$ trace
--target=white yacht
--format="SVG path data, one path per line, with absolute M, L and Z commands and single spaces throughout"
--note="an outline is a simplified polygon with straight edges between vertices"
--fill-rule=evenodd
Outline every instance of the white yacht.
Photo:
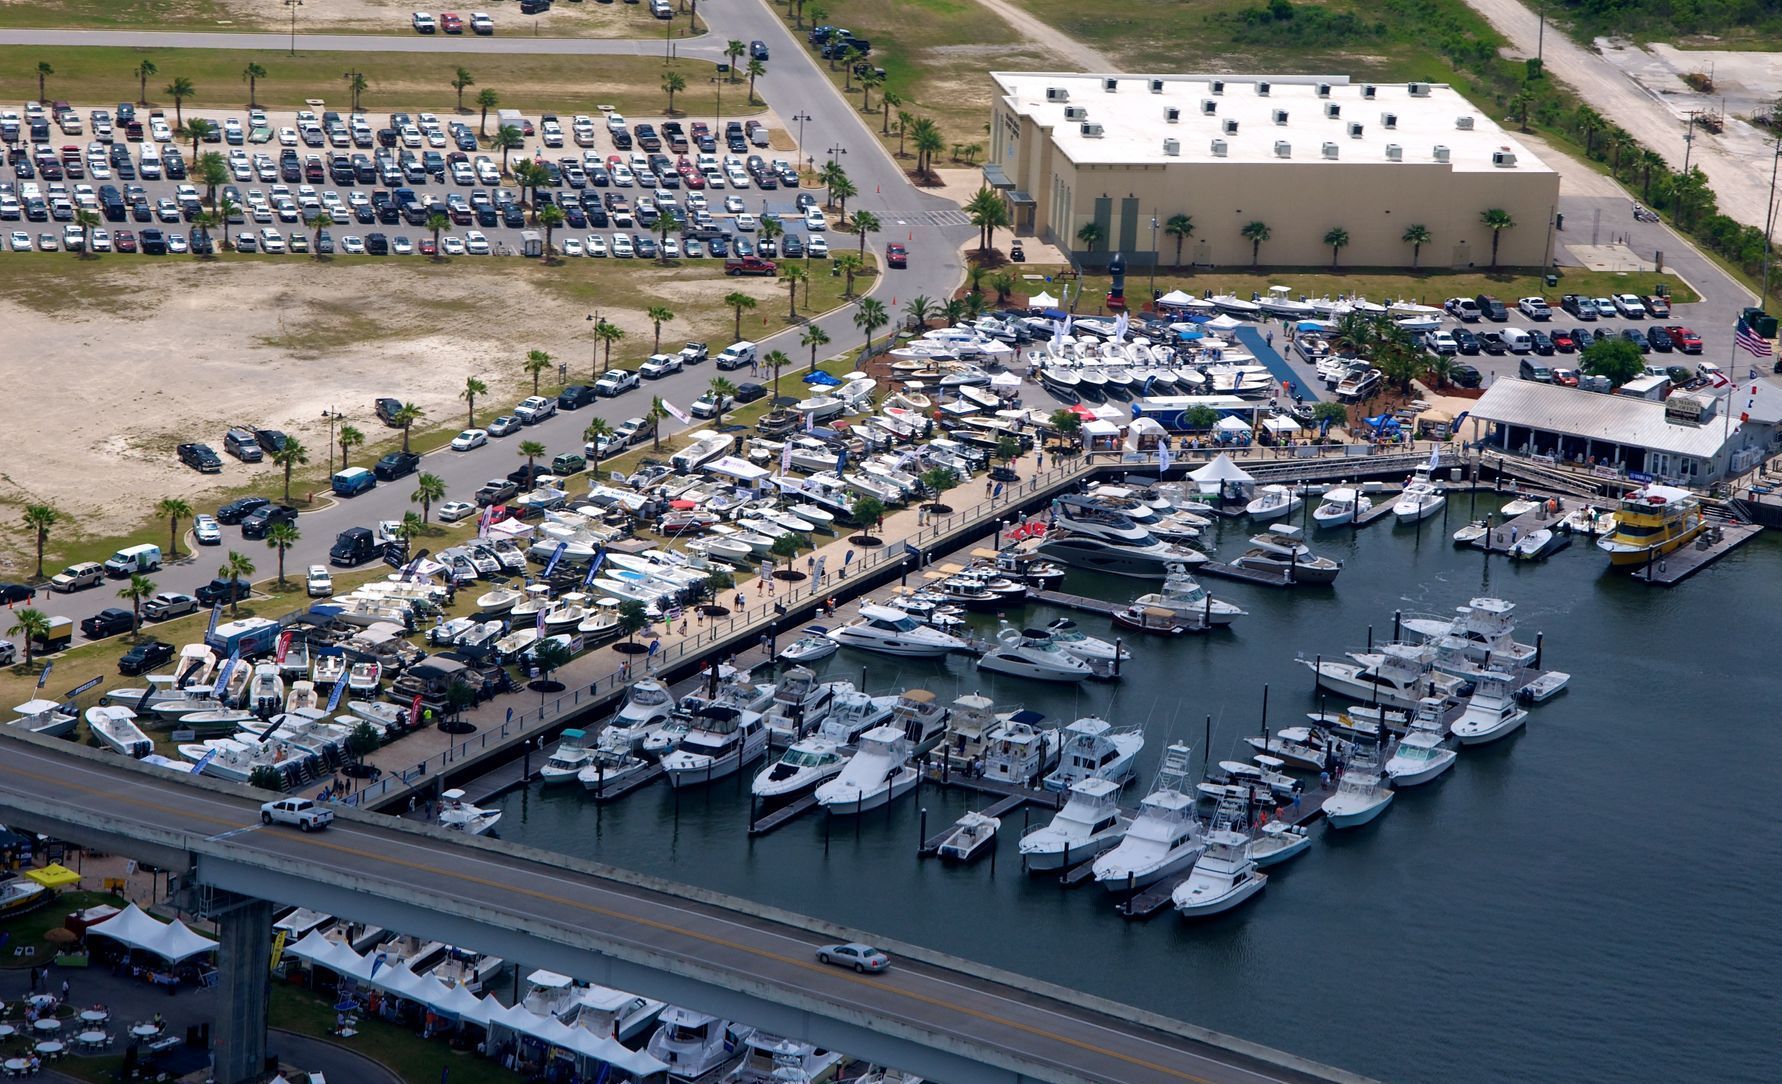
M 700 785 L 731 776 L 767 752 L 768 733 L 760 715 L 720 705 L 709 705 L 700 709 L 691 717 L 687 731 L 678 748 L 664 756 L 660 762 L 671 786 L 677 788 Z
M 1375 651 L 1350 653 L 1349 660 L 1301 658 L 1297 660 L 1316 672 L 1318 686 L 1365 702 L 1412 709 L 1427 695 L 1448 698 L 1456 695 L 1462 684 L 1461 678 L 1434 669 L 1435 651 L 1432 645 L 1389 642 L 1378 646 Z
M 1037 712 L 1017 711 L 1005 718 L 1001 726 L 990 735 L 981 758 L 984 778 L 1025 787 L 1035 787 L 1043 774 L 1057 761 L 1061 741 L 1057 728 L 1043 728 L 1038 725 L 1043 719 Z
M 1395 794 L 1381 766 L 1376 746 L 1363 746 L 1360 751 L 1346 763 L 1336 792 L 1324 801 L 1323 811 L 1332 828 L 1347 828 L 1365 825 L 1379 816 L 1392 801 Z
M 1036 552 L 1074 566 L 1117 575 L 1158 579 L 1166 577 L 1172 566 L 1203 563 L 1209 558 L 1197 550 L 1160 540 L 1126 514 L 1111 510 L 1099 502 L 1077 496 L 1058 497 L 1052 504 L 1052 525 Z
M 1211 625 L 1215 627 L 1229 625 L 1236 616 L 1244 616 L 1246 612 L 1237 606 L 1214 597 L 1180 565 L 1173 565 L 1168 570 L 1162 591 L 1142 594 L 1133 601 L 1133 606 L 1167 610 L 1177 619 L 1193 626 Z
M 977 661 L 977 668 L 1035 680 L 1057 682 L 1082 682 L 1093 675 L 1090 665 L 1081 658 L 1063 649 L 1047 630 L 1004 628 L 998 632 L 995 645 Z
M 964 640 L 928 626 L 901 610 L 872 604 L 860 606 L 858 618 L 828 633 L 829 637 L 842 646 L 903 657 L 937 658 L 967 647 Z
M 1303 770 L 1318 772 L 1328 767 L 1333 739 L 1320 728 L 1295 726 L 1281 729 L 1266 736 L 1248 736 L 1243 739 L 1252 749 L 1278 759 L 1287 765 Z
M 847 761 L 838 744 L 830 738 L 821 734 L 794 741 L 778 759 L 760 771 L 751 783 L 751 793 L 756 797 L 771 802 L 791 800 L 812 790 L 840 773 Z
M 1019 848 L 1026 868 L 1031 871 L 1047 871 L 1067 869 L 1097 856 L 1117 842 L 1131 822 L 1117 807 L 1121 784 L 1109 779 L 1087 778 L 1071 785 L 1069 799 L 1048 824 L 1039 827 L 1021 838 Z
M 1288 574 L 1295 583 L 1323 584 L 1332 582 L 1343 567 L 1341 561 L 1315 554 L 1305 543 L 1302 532 L 1297 526 L 1282 524 L 1251 537 L 1251 548 L 1232 562 L 1237 566 Z
M 892 695 L 872 696 L 856 690 L 850 682 L 836 682 L 830 711 L 819 733 L 840 745 L 853 745 L 864 732 L 889 721 L 899 697 Z
M 1431 467 L 1426 465 L 1417 468 L 1412 478 L 1406 485 L 1393 505 L 1393 513 L 1399 523 L 1416 523 L 1441 511 L 1447 499 L 1442 488 L 1433 481 Z
M 1185 917 L 1205 917 L 1231 910 L 1251 898 L 1265 887 L 1268 875 L 1258 872 L 1250 838 L 1228 826 L 1216 828 L 1206 835 L 1206 847 L 1187 878 L 1173 890 L 1171 900 L 1176 910 Z
M 1475 689 L 1461 717 L 1453 724 L 1452 733 L 1464 745 L 1484 744 L 1503 738 L 1521 728 L 1526 721 L 1527 712 L 1516 704 L 1513 689 L 1514 679 L 1506 672 L 1484 670 L 1474 679 Z
M 1291 515 L 1303 506 L 1304 498 L 1298 487 L 1271 484 L 1262 487 L 1255 498 L 1246 504 L 1245 511 L 1254 520 L 1265 521 Z
M 1524 666 L 1532 663 L 1536 653 L 1534 646 L 1515 641 L 1514 603 L 1499 598 L 1479 597 L 1471 599 L 1467 605 L 1456 607 L 1457 616 L 1450 618 L 1437 615 L 1411 615 L 1403 618 L 1403 628 L 1412 634 L 1429 639 L 1451 636 L 1465 641 L 1465 657 L 1482 663 L 1488 660 Z
M 838 1052 L 819 1048 L 811 1044 L 757 1030 L 743 1042 L 743 1060 L 720 1080 L 718 1084 L 788 1084 L 795 1081 L 804 1084 L 828 1080 L 836 1073 L 844 1055 Z
M 603 741 L 595 747 L 588 763 L 578 771 L 576 778 L 586 790 L 598 800 L 611 788 L 621 785 L 646 772 L 655 770 L 656 764 L 638 755 L 631 747 L 610 745 Z
M 653 678 L 642 678 L 633 683 L 627 691 L 626 699 L 611 721 L 608 727 L 630 730 L 666 720 L 674 710 L 674 699 L 668 689 L 660 682 Z
M 154 751 L 153 743 L 135 722 L 135 713 L 130 708 L 116 705 L 102 705 L 88 708 L 85 713 L 85 720 L 92 735 L 108 748 L 127 757 L 138 758 Z
M 442 804 L 438 819 L 440 826 L 450 831 L 460 831 L 470 835 L 483 835 L 492 830 L 502 817 L 501 811 L 481 809 L 465 801 L 465 792 L 454 788 L 443 792 L 441 796 Z
M 1333 527 L 1352 524 L 1358 516 L 1372 510 L 1374 504 L 1370 498 L 1361 495 L 1352 487 L 1340 486 L 1326 491 L 1320 504 L 1312 511 L 1312 518 L 1319 527 Z
M 1251 843 L 1251 855 L 1258 867 L 1263 868 L 1282 863 L 1305 852 L 1310 847 L 1311 839 L 1309 832 L 1303 827 L 1280 820 L 1271 820 L 1262 826 L 1258 835 Z
M 1194 797 L 1166 784 L 1154 790 L 1141 801 L 1138 815 L 1115 846 L 1096 859 L 1092 868 L 1095 880 L 1111 891 L 1143 888 L 1185 869 L 1194 863 L 1204 848 L 1203 837 L 1193 816 Z
M 605 986 L 591 984 L 576 988 L 565 1010 L 557 1015 L 566 1023 L 602 1037 L 607 1037 L 628 1044 L 640 1037 L 658 1020 L 665 1008 L 665 1003 Z
M 1395 789 L 1430 782 L 1452 767 L 1458 754 L 1445 744 L 1445 727 L 1443 721 L 1443 702 L 1434 698 L 1425 698 L 1419 705 L 1418 710 L 1405 734 L 1399 739 L 1383 768 Z
M 905 737 L 911 756 L 919 756 L 933 750 L 945 739 L 949 716 L 948 708 L 938 702 L 934 694 L 927 689 L 909 689 L 897 697 L 892 707 L 891 716 L 886 725 L 899 729 Z
M 1111 668 L 1116 661 L 1123 662 L 1131 659 L 1130 651 L 1109 641 L 1089 636 L 1082 631 L 1074 620 L 1067 618 L 1060 618 L 1051 622 L 1047 627 L 1053 643 L 1067 652 L 1091 663 L 1105 663 Z
M 1111 723 L 1095 717 L 1084 717 L 1061 729 L 1062 744 L 1059 766 L 1043 780 L 1044 789 L 1064 792 L 1080 781 L 1093 778 L 1108 780 L 1122 786 L 1133 777 L 1135 759 L 1144 746 L 1144 737 L 1141 730 L 1115 731 Z
M 576 782 L 580 770 L 592 761 L 593 751 L 585 731 L 578 728 L 571 728 L 563 731 L 559 741 L 546 762 L 540 769 L 540 781 L 546 785 Z
M 792 666 L 785 670 L 773 687 L 770 701 L 765 705 L 764 718 L 771 746 L 782 748 L 803 734 L 814 731 L 830 712 L 834 695 L 833 684 L 819 681 L 813 671 L 803 666 Z
M 993 848 L 1001 825 L 1001 819 L 976 811 L 966 811 L 943 836 L 935 851 L 943 860 L 968 863 Z
M 832 814 L 850 814 L 876 808 L 914 789 L 918 781 L 918 772 L 911 762 L 909 742 L 900 728 L 888 724 L 862 734 L 857 752 L 835 778 L 816 789 L 818 805 Z
M 670 1074 L 677 1079 L 696 1080 L 715 1070 L 732 1057 L 731 1025 L 716 1017 L 671 1005 L 662 1011 L 659 1018 L 660 1026 L 650 1037 L 647 1044 L 648 1053 L 668 1066 Z

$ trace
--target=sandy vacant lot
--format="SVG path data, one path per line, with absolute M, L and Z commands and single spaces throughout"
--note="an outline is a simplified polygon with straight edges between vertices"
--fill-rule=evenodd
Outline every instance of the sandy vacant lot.
M 528 349 L 545 349 L 576 374 L 588 374 L 594 351 L 585 316 L 596 309 L 629 332 L 612 357 L 633 362 L 650 351 L 653 331 L 643 309 L 660 301 L 678 314 L 663 330 L 665 344 L 700 337 L 728 339 L 732 316 L 718 300 L 733 288 L 762 298 L 761 312 L 777 311 L 785 295 L 772 279 L 724 279 L 719 273 L 635 262 L 575 261 L 554 268 L 514 259 L 318 263 L 304 260 L 82 262 L 66 256 L 7 256 L 0 266 L 0 327 L 7 329 L 8 435 L 0 482 L 0 506 L 45 500 L 67 513 L 82 536 L 103 536 L 138 526 L 163 497 L 205 498 L 255 477 L 275 478 L 278 467 L 227 462 L 224 475 L 202 476 L 178 464 L 173 450 L 180 441 L 203 440 L 222 454 L 222 434 L 231 423 L 276 428 L 298 435 L 318 465 L 330 442 L 323 411 L 338 410 L 375 441 L 390 433 L 372 416 L 373 399 L 387 394 L 415 402 L 428 412 L 423 426 L 461 424 L 465 405 L 456 397 L 470 375 L 491 386 L 479 419 L 531 392 L 522 365 Z M 0 577 L 26 569 L 28 545 L 11 511 L 0 515 Z

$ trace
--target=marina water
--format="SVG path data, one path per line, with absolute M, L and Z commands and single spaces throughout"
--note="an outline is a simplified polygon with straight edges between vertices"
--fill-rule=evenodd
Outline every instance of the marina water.
M 1199 758 L 1212 715 L 1212 760 L 1248 758 L 1239 738 L 1259 731 L 1265 682 L 1271 728 L 1301 725 L 1320 702 L 1295 652 L 1334 654 L 1391 638 L 1393 610 L 1447 613 L 1479 594 L 1515 601 L 1520 641 L 1545 632 L 1545 667 L 1574 675 L 1568 692 L 1532 709 L 1527 731 L 1494 745 L 1466 749 L 1443 780 L 1405 792 L 1372 827 L 1321 836 L 1307 855 L 1272 871 L 1267 891 L 1233 914 L 1193 924 L 1167 910 L 1148 922 L 1122 921 L 1105 891 L 1022 874 L 1014 845 L 1024 814 L 1006 815 L 997 864 L 955 868 L 916 858 L 921 807 L 933 833 L 982 800 L 932 787 L 859 819 L 809 815 L 757 840 L 747 836 L 749 774 L 677 796 L 660 784 L 598 809 L 577 787 L 515 791 L 501 800 L 503 837 L 804 912 L 1136 1005 L 1382 1079 L 1429 1082 L 1775 1080 L 1774 977 L 1782 968 L 1772 876 L 1782 865 L 1782 825 L 1762 811 L 1763 767 L 1782 760 L 1774 655 L 1782 603 L 1782 544 L 1763 536 L 1675 589 L 1649 587 L 1608 571 L 1606 557 L 1582 539 L 1544 564 L 1515 565 L 1448 542 L 1471 510 L 1471 496 L 1453 496 L 1445 522 L 1308 533 L 1314 550 L 1346 562 L 1334 587 L 1284 591 L 1205 579 L 1208 588 L 1250 611 L 1227 632 L 1178 640 L 1127 639 L 1133 655 L 1119 684 L 1065 688 L 977 672 L 967 656 L 936 663 L 841 652 L 819 666 L 828 679 L 848 678 L 876 693 L 925 686 L 946 700 L 972 690 L 1045 712 L 1054 725 L 1091 713 L 1148 733 L 1134 805 L 1170 738 L 1191 741 Z M 1072 572 L 1065 590 L 1123 602 L 1153 585 Z M 1244 518 L 1215 527 L 1221 556 L 1237 555 L 1255 529 Z M 1010 621 L 1034 626 L 1061 615 L 1033 605 Z M 1074 614 L 1090 634 L 1113 638 L 1108 621 Z

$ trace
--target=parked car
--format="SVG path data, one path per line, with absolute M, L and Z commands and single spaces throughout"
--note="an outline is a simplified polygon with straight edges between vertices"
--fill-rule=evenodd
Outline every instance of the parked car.
M 504 437 L 520 431 L 524 425 L 523 421 L 513 414 L 499 416 L 489 423 L 487 427 L 487 434 L 492 437 Z
M 333 592 L 332 574 L 325 565 L 312 565 L 307 568 L 306 581 L 306 592 L 308 597 L 315 598 L 330 597 Z
M 1599 318 L 1597 308 L 1592 299 L 1576 294 L 1564 294 L 1561 300 L 1562 309 L 1583 321 L 1593 321 Z
M 135 626 L 135 619 L 132 611 L 120 608 L 110 607 L 82 620 L 79 626 L 83 635 L 92 640 L 99 639 L 129 631 Z
M 603 374 L 595 386 L 597 394 L 603 397 L 613 397 L 634 389 L 640 386 L 640 380 L 636 372 L 624 369 L 614 368 Z
M 221 473 L 222 461 L 206 443 L 182 443 L 177 446 L 176 452 L 180 462 L 202 473 Z
M 255 510 L 270 503 L 267 498 L 255 496 L 246 496 L 230 502 L 218 508 L 215 519 L 223 524 L 234 524 L 239 523 Z
M 394 451 L 386 454 L 377 461 L 373 468 L 373 473 L 379 481 L 388 481 L 397 479 L 417 471 L 421 458 L 418 454 L 411 452 Z
M 241 521 L 242 535 L 244 539 L 265 539 L 271 526 L 279 524 L 293 524 L 297 521 L 298 511 L 294 506 L 278 504 L 267 504 L 256 509 Z
M 1673 352 L 1675 345 L 1672 338 L 1664 327 L 1659 325 L 1652 325 L 1646 329 L 1646 338 L 1651 350 L 1661 353 L 1668 353 Z
M 171 660 L 174 656 L 174 647 L 168 643 L 152 639 L 139 642 L 122 655 L 118 663 L 118 673 L 129 676 L 139 675 L 152 670 Z
M 656 354 L 648 358 L 639 368 L 638 375 L 645 379 L 656 380 L 682 370 L 682 363 L 678 355 Z
M 377 417 L 388 426 L 399 428 L 401 424 L 396 420 L 403 407 L 402 400 L 390 397 L 382 397 L 375 400 L 374 409 Z
M 99 585 L 104 581 L 104 570 L 99 563 L 89 561 L 73 564 L 50 578 L 49 587 L 57 592 L 68 593 Z M 20 602 L 31 602 L 35 594 L 34 589 L 22 584 L 0 584 L 0 602 L 10 605 Z
M 565 387 L 559 394 L 557 398 L 557 404 L 560 409 L 567 410 L 578 409 L 594 401 L 596 396 L 592 386 L 576 384 Z
M 437 510 L 437 518 L 442 522 L 455 522 L 475 514 L 478 506 L 458 499 L 441 504 Z
M 1482 382 L 1482 373 L 1470 363 L 1456 363 L 1451 367 L 1449 379 L 1455 385 L 1462 388 L 1478 388 Z
M 1701 354 L 1703 349 L 1703 343 L 1699 336 L 1690 328 L 1679 325 L 1669 325 L 1663 328 L 1676 348 L 1686 354 Z
M 486 483 L 474 493 L 474 499 L 480 505 L 491 505 L 500 504 L 518 495 L 519 489 L 518 484 L 506 479 L 493 479 Z
M 556 414 L 557 410 L 557 400 L 543 396 L 530 396 L 521 402 L 515 409 L 514 413 L 526 425 L 536 424 Z
M 200 603 L 207 606 L 246 599 L 251 595 L 252 589 L 251 584 L 244 580 L 238 580 L 219 576 L 199 588 L 194 594 Z
M 1647 311 L 1641 299 L 1638 295 L 1626 293 L 1616 295 L 1611 299 L 1615 309 L 1621 316 L 1630 319 L 1644 319 L 1647 315 Z
M 162 621 L 198 611 L 199 604 L 195 597 L 189 594 L 170 592 L 158 593 L 142 603 L 141 612 L 144 619 L 152 621 Z
M 1543 297 L 1524 297 L 1517 302 L 1517 309 L 1531 320 L 1540 321 L 1550 320 L 1552 316 L 1552 309 Z
M 1636 328 L 1629 327 L 1621 329 L 1620 336 L 1624 339 L 1639 347 L 1642 354 L 1651 353 L 1652 347 L 1647 336 Z
M 489 437 L 487 431 L 480 429 L 467 429 L 458 434 L 451 442 L 450 447 L 456 451 L 466 451 L 487 445 Z
M 1651 318 L 1660 319 L 1668 317 L 1671 311 L 1671 306 L 1668 297 L 1657 295 L 1645 297 L 1643 304 L 1647 313 Z

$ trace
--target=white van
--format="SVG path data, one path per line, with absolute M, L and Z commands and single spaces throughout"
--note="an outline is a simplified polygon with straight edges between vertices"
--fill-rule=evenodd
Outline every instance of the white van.
M 162 171 L 162 160 L 158 149 L 154 143 L 148 143 L 143 146 L 139 158 L 139 174 L 144 179 L 159 179 Z
M 151 571 L 161 568 L 162 554 L 158 546 L 153 544 L 143 544 L 122 549 L 103 562 L 103 568 L 107 574 L 116 577 L 122 577 Z
M 715 366 L 721 370 L 732 370 L 749 366 L 755 362 L 757 357 L 757 345 L 750 341 L 738 341 L 725 348 L 715 359 Z
M 1528 331 L 1517 327 L 1506 327 L 1500 332 L 1501 338 L 1509 352 L 1516 354 L 1529 354 L 1533 348 L 1533 341 Z

